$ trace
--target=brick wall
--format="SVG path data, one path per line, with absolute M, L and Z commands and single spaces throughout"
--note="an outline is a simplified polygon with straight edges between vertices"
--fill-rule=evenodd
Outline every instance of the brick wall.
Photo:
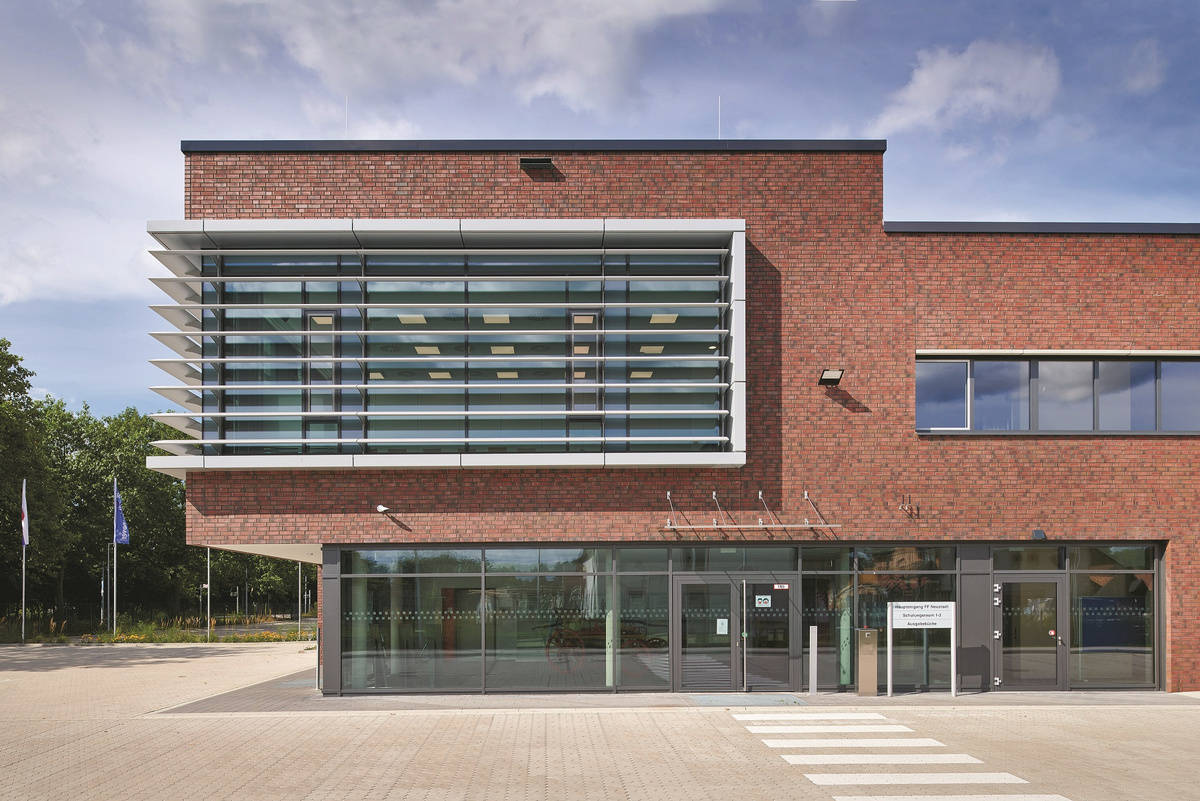
M 191 543 L 569 540 L 665 541 L 666 491 L 694 524 L 712 520 L 712 490 L 738 521 L 757 522 L 759 492 L 787 523 L 819 517 L 803 498 L 805 489 L 836 531 L 776 533 L 775 539 L 1027 540 L 1032 528 L 1043 528 L 1051 539 L 1143 539 L 1167 541 L 1168 689 L 1200 689 L 1199 437 L 920 437 L 914 433 L 913 355 L 916 348 L 1198 348 L 1200 338 L 1200 237 L 1065 235 L 887 234 L 882 233 L 882 153 L 799 153 L 553 153 L 559 180 L 537 181 L 519 170 L 511 153 L 324 153 L 192 154 L 186 158 L 188 217 L 743 217 L 747 220 L 748 358 L 748 464 L 740 469 L 219 472 L 188 475 L 188 538 Z M 839 389 L 817 387 L 819 370 L 834 366 L 848 370 Z M 897 508 L 907 495 L 921 510 L 913 520 Z M 379 502 L 395 510 L 392 520 L 372 511 Z

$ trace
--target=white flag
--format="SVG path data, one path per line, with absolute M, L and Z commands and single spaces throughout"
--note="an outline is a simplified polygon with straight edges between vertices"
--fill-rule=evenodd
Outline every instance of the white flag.
M 26 480 L 23 478 L 22 485 L 21 512 L 21 525 L 24 546 L 29 546 L 29 525 L 26 500 Z

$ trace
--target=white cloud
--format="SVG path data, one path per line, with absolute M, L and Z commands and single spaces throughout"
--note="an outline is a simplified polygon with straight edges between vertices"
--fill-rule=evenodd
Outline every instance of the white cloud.
M 327 98 L 305 97 L 301 102 L 301 108 L 305 116 L 323 136 L 342 137 L 358 139 L 404 139 L 417 138 L 420 134 L 420 127 L 412 121 L 391 113 L 382 112 L 374 108 L 369 108 L 364 112 L 346 98 L 339 102 Z
M 1144 95 L 1156 91 L 1164 83 L 1167 63 L 1155 39 L 1144 39 L 1136 44 L 1129 56 L 1122 82 L 1123 89 L 1132 94 Z
M 335 5 L 321 0 L 293 0 L 283 3 L 260 0 L 138 0 L 142 12 L 133 16 L 73 8 L 74 25 L 86 47 L 90 64 L 115 80 L 133 80 L 144 90 L 158 95 L 177 83 L 171 80 L 172 68 L 192 66 L 222 69 L 267 68 L 266 54 L 276 51 L 313 74 L 333 94 L 394 96 L 439 82 L 474 85 L 486 78 L 497 77 L 523 102 L 551 95 L 577 111 L 602 108 L 635 89 L 639 37 L 671 19 L 712 11 L 730 0 L 579 0 L 571 4 L 553 0 L 446 0 L 401 4 L 385 0 L 343 0 Z
M 923 129 L 941 133 L 961 124 L 1007 120 L 1014 121 L 1043 118 L 1050 112 L 1061 83 L 1058 60 L 1051 50 L 1042 47 L 978 40 L 960 52 L 941 48 L 918 51 L 916 66 L 907 85 L 892 95 L 885 109 L 868 127 L 867 136 L 884 137 L 910 130 Z

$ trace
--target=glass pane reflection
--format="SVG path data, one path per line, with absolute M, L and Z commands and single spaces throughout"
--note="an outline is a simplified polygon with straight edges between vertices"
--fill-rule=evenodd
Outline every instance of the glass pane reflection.
M 858 584 L 859 625 L 885 631 L 887 627 L 887 604 L 893 602 L 928 601 L 955 601 L 955 575 L 931 575 L 875 574 L 860 576 Z M 950 684 L 950 629 L 895 629 L 894 634 L 893 669 L 894 685 L 903 688 L 948 688 Z M 886 687 L 886 648 L 879 648 L 877 673 L 880 687 Z
M 972 427 L 977 430 L 1026 430 L 1029 426 L 1029 363 L 1025 361 L 981 361 L 974 362 L 974 399 L 972 419 Z
M 618 661 L 618 683 L 626 687 L 670 689 L 670 674 L 668 649 L 669 625 L 669 578 L 664 575 L 652 576 L 619 576 L 617 580 L 620 633 L 620 645 Z
M 1162 366 L 1162 420 L 1161 429 L 1172 431 L 1200 431 L 1200 362 L 1179 362 L 1163 361 Z
M 454 577 L 348 578 L 342 580 L 342 678 L 345 689 L 477 689 L 481 688 L 480 583 L 477 576 Z
M 611 638 L 614 621 L 609 599 L 611 577 L 606 575 L 566 576 L 499 576 L 486 577 L 487 636 L 485 646 L 488 689 L 598 689 L 613 685 L 612 669 L 606 653 L 606 642 Z
M 1100 430 L 1125 431 L 1155 430 L 1155 363 L 1151 361 L 1102 361 L 1098 363 L 1099 423 Z
M 967 424 L 966 408 L 967 362 L 917 362 L 915 370 L 916 392 L 916 428 L 921 430 L 945 428 L 965 428 Z
M 1074 574 L 1071 578 L 1071 681 L 1074 686 L 1112 687 L 1119 686 L 1154 686 L 1154 608 L 1153 575 L 1148 572 L 1135 574 Z
M 1093 363 L 1089 361 L 1044 361 L 1038 361 L 1038 429 L 1051 431 L 1090 430 L 1093 426 Z

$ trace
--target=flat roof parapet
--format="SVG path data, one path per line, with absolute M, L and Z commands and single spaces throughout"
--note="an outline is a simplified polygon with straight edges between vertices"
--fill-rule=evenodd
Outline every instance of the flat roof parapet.
M 818 151 L 885 152 L 887 140 L 851 139 L 679 139 L 582 140 L 572 139 L 550 140 L 497 140 L 182 140 L 181 148 L 182 153 L 311 152 L 512 152 L 523 151 L 588 152 L 782 152 Z
M 883 225 L 885 233 L 989 233 L 1012 234 L 1140 234 L 1193 235 L 1200 234 L 1200 223 L 1109 222 L 1004 222 L 982 221 L 884 221 Z

